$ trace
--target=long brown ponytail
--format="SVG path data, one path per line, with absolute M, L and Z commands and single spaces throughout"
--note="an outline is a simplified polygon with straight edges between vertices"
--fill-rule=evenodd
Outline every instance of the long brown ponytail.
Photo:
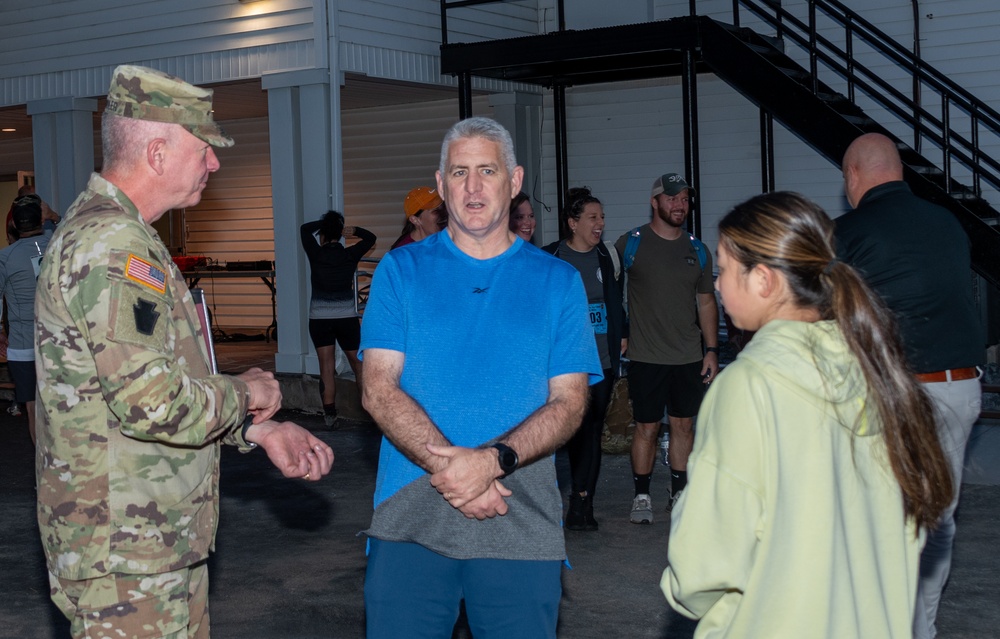
M 761 263 L 784 274 L 797 306 L 816 309 L 822 318 L 836 322 L 853 354 L 857 357 L 866 381 L 869 401 L 873 402 L 882 423 L 882 432 L 890 465 L 902 491 L 904 512 L 920 526 L 932 527 L 952 498 L 952 479 L 937 436 L 933 406 L 908 367 L 892 313 L 852 267 L 836 260 L 833 242 L 834 223 L 820 208 L 799 194 L 788 192 L 774 192 L 755 197 L 735 207 L 719 224 L 720 242 L 731 256 L 747 270 Z

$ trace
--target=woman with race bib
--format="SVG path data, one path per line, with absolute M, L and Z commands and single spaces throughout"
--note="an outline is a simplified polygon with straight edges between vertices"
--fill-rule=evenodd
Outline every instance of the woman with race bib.
M 603 243 L 604 213 L 602 203 L 585 187 L 569 189 L 562 217 L 565 239 L 545 246 L 544 250 L 570 263 L 580 272 L 588 298 L 590 315 L 604 376 L 602 381 L 590 387 L 590 404 L 579 429 L 567 445 L 572 475 L 572 490 L 565 525 L 566 530 L 596 531 L 599 526 L 593 514 L 593 500 L 601 463 L 601 440 L 606 412 L 627 333 L 624 309 L 622 303 L 622 281 L 615 265 L 621 261 L 613 258 L 610 252 L 616 249 Z

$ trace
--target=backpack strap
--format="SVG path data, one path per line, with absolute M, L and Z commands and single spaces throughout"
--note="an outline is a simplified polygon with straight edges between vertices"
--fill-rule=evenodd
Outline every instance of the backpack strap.
M 606 240 L 604 243 L 606 249 L 613 264 L 614 270 L 614 274 L 616 281 L 620 278 L 622 267 L 619 258 L 618 252 L 614 245 L 611 241 Z
M 701 270 L 705 269 L 707 262 L 707 256 L 706 252 L 707 250 L 703 242 L 692 234 L 688 233 L 689 238 L 698 258 Z
M 623 257 L 624 266 L 626 270 L 630 269 L 634 261 L 635 256 L 639 244 L 640 236 L 640 227 L 636 227 L 629 232 L 629 233 Z
M 626 270 L 630 269 L 634 261 L 640 238 L 640 227 L 634 227 L 629 233 L 623 257 L 624 266 Z M 707 250 L 703 242 L 692 234 L 688 233 L 689 239 L 698 257 L 700 267 L 703 271 L 707 263 Z

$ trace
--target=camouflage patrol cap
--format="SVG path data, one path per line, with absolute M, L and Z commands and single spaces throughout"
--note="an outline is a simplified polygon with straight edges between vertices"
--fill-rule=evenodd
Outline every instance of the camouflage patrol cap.
M 114 70 L 108 94 L 106 112 L 125 117 L 143 120 L 179 124 L 201 140 L 218 147 L 231 147 L 235 143 L 212 118 L 212 99 L 213 91 L 190 84 L 179 78 L 151 68 L 131 65 L 120 65 Z

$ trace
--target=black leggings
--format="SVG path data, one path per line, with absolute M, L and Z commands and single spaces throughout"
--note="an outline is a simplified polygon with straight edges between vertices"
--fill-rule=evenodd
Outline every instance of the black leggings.
M 572 491 L 576 494 L 585 492 L 592 497 L 595 491 L 601 463 L 601 442 L 604 426 L 605 416 L 613 388 L 614 378 L 612 369 L 605 369 L 602 381 L 590 387 L 590 400 L 588 409 L 577 432 L 567 444 L 567 448 L 572 477 Z

